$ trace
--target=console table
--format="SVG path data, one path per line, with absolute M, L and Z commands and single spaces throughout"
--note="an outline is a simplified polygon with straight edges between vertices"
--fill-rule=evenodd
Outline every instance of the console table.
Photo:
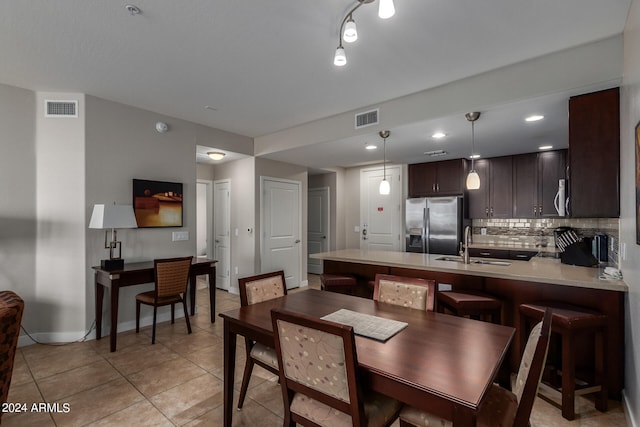
M 97 266 L 92 267 L 95 271 L 95 302 L 96 324 L 96 339 L 101 339 L 102 333 L 102 312 L 105 287 L 111 289 L 110 296 L 110 351 L 114 352 L 116 348 L 118 316 L 119 289 L 123 287 L 148 283 L 153 283 L 155 279 L 153 261 L 125 264 L 123 269 L 109 271 Z M 200 275 L 209 275 L 209 286 L 210 314 L 211 323 L 215 323 L 215 317 L 216 265 L 217 261 L 209 259 L 193 258 L 189 276 L 189 293 L 191 316 L 195 313 L 196 278 Z

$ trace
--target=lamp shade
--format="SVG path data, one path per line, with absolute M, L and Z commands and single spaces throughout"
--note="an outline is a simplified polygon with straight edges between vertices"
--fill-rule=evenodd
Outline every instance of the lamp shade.
M 384 179 L 383 179 L 380 184 L 379 189 L 379 194 L 384 195 L 389 195 L 390 193 L 390 184 L 388 180 Z
M 112 229 L 133 228 L 137 228 L 137 224 L 132 205 L 118 205 L 96 204 L 94 206 L 89 225 L 89 229 Z
M 379 9 L 378 14 L 379 18 L 384 19 L 390 18 L 390 17 L 394 16 L 395 12 L 395 8 L 394 5 L 393 0 L 380 0 L 379 3 Z
M 343 35 L 343 40 L 346 42 L 351 43 L 356 41 L 358 36 L 357 34 L 357 30 L 355 21 L 351 18 L 346 22 Z
M 346 55 L 343 47 L 339 46 L 336 50 L 334 58 L 334 65 L 337 66 L 344 66 L 347 62 Z
M 471 170 L 468 175 L 466 179 L 466 188 L 469 190 L 475 190 L 480 188 L 480 179 L 478 174 L 475 170 Z

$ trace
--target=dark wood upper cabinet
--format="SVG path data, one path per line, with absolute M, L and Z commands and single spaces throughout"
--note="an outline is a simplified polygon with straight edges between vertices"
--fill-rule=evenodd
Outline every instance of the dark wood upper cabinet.
M 480 188 L 476 190 L 468 190 L 466 194 L 468 202 L 468 213 L 470 218 L 512 218 L 512 171 L 513 165 L 512 160 L 512 156 L 505 156 L 488 159 L 482 159 L 476 160 L 474 167 L 480 178 Z
M 409 197 L 417 197 L 440 196 L 460 194 L 464 192 L 465 166 L 465 159 L 456 159 L 437 162 L 412 164 L 409 165 L 408 173 L 409 177 Z
M 565 178 L 566 160 L 566 150 L 559 150 L 545 152 L 524 154 L 513 156 L 513 218 L 541 218 L 558 216 L 554 203 L 560 180 Z
M 619 217 L 620 212 L 619 189 L 620 141 L 620 118 L 619 87 L 607 90 L 573 97 L 569 99 L 569 215 L 573 217 Z

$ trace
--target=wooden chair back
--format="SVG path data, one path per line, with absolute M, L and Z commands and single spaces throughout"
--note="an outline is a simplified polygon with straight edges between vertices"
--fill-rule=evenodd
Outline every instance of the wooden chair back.
M 186 293 L 189 277 L 189 273 L 193 256 L 184 257 L 163 259 L 158 259 L 154 260 L 156 296 L 157 300 L 166 297 L 174 296 Z
M 518 402 L 514 426 L 528 426 L 531 412 L 541 379 L 548 351 L 551 329 L 551 310 L 547 308 L 542 321 L 533 328 L 529 336 L 522 358 L 514 389 Z
M 285 409 L 285 426 L 295 422 L 306 425 L 310 422 L 291 412 L 290 407 L 295 394 L 299 393 L 309 398 L 349 415 L 354 426 L 366 425 L 362 395 L 357 379 L 357 360 L 354 331 L 351 326 L 331 322 L 301 314 L 278 309 L 272 309 L 272 321 Z M 324 380 L 331 377 L 332 381 Z
M 435 281 L 425 279 L 392 275 L 376 274 L 374 288 L 373 300 L 422 310 L 433 311 L 435 307 Z
M 284 273 L 282 270 L 278 271 L 255 275 L 238 279 L 240 295 L 241 305 L 245 306 L 280 297 L 286 295 L 287 291 Z

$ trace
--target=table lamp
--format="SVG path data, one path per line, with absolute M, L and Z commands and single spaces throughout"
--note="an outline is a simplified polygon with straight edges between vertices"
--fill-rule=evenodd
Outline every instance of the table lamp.
M 124 261 L 121 257 L 121 242 L 117 240 L 117 228 L 137 228 L 137 225 L 132 205 L 117 205 L 95 204 L 89 224 L 90 229 L 105 229 L 105 248 L 110 250 L 110 258 L 101 260 L 101 268 L 107 270 L 114 270 L 123 269 L 124 265 Z M 108 241 L 108 234 L 110 228 L 111 230 L 111 241 Z

